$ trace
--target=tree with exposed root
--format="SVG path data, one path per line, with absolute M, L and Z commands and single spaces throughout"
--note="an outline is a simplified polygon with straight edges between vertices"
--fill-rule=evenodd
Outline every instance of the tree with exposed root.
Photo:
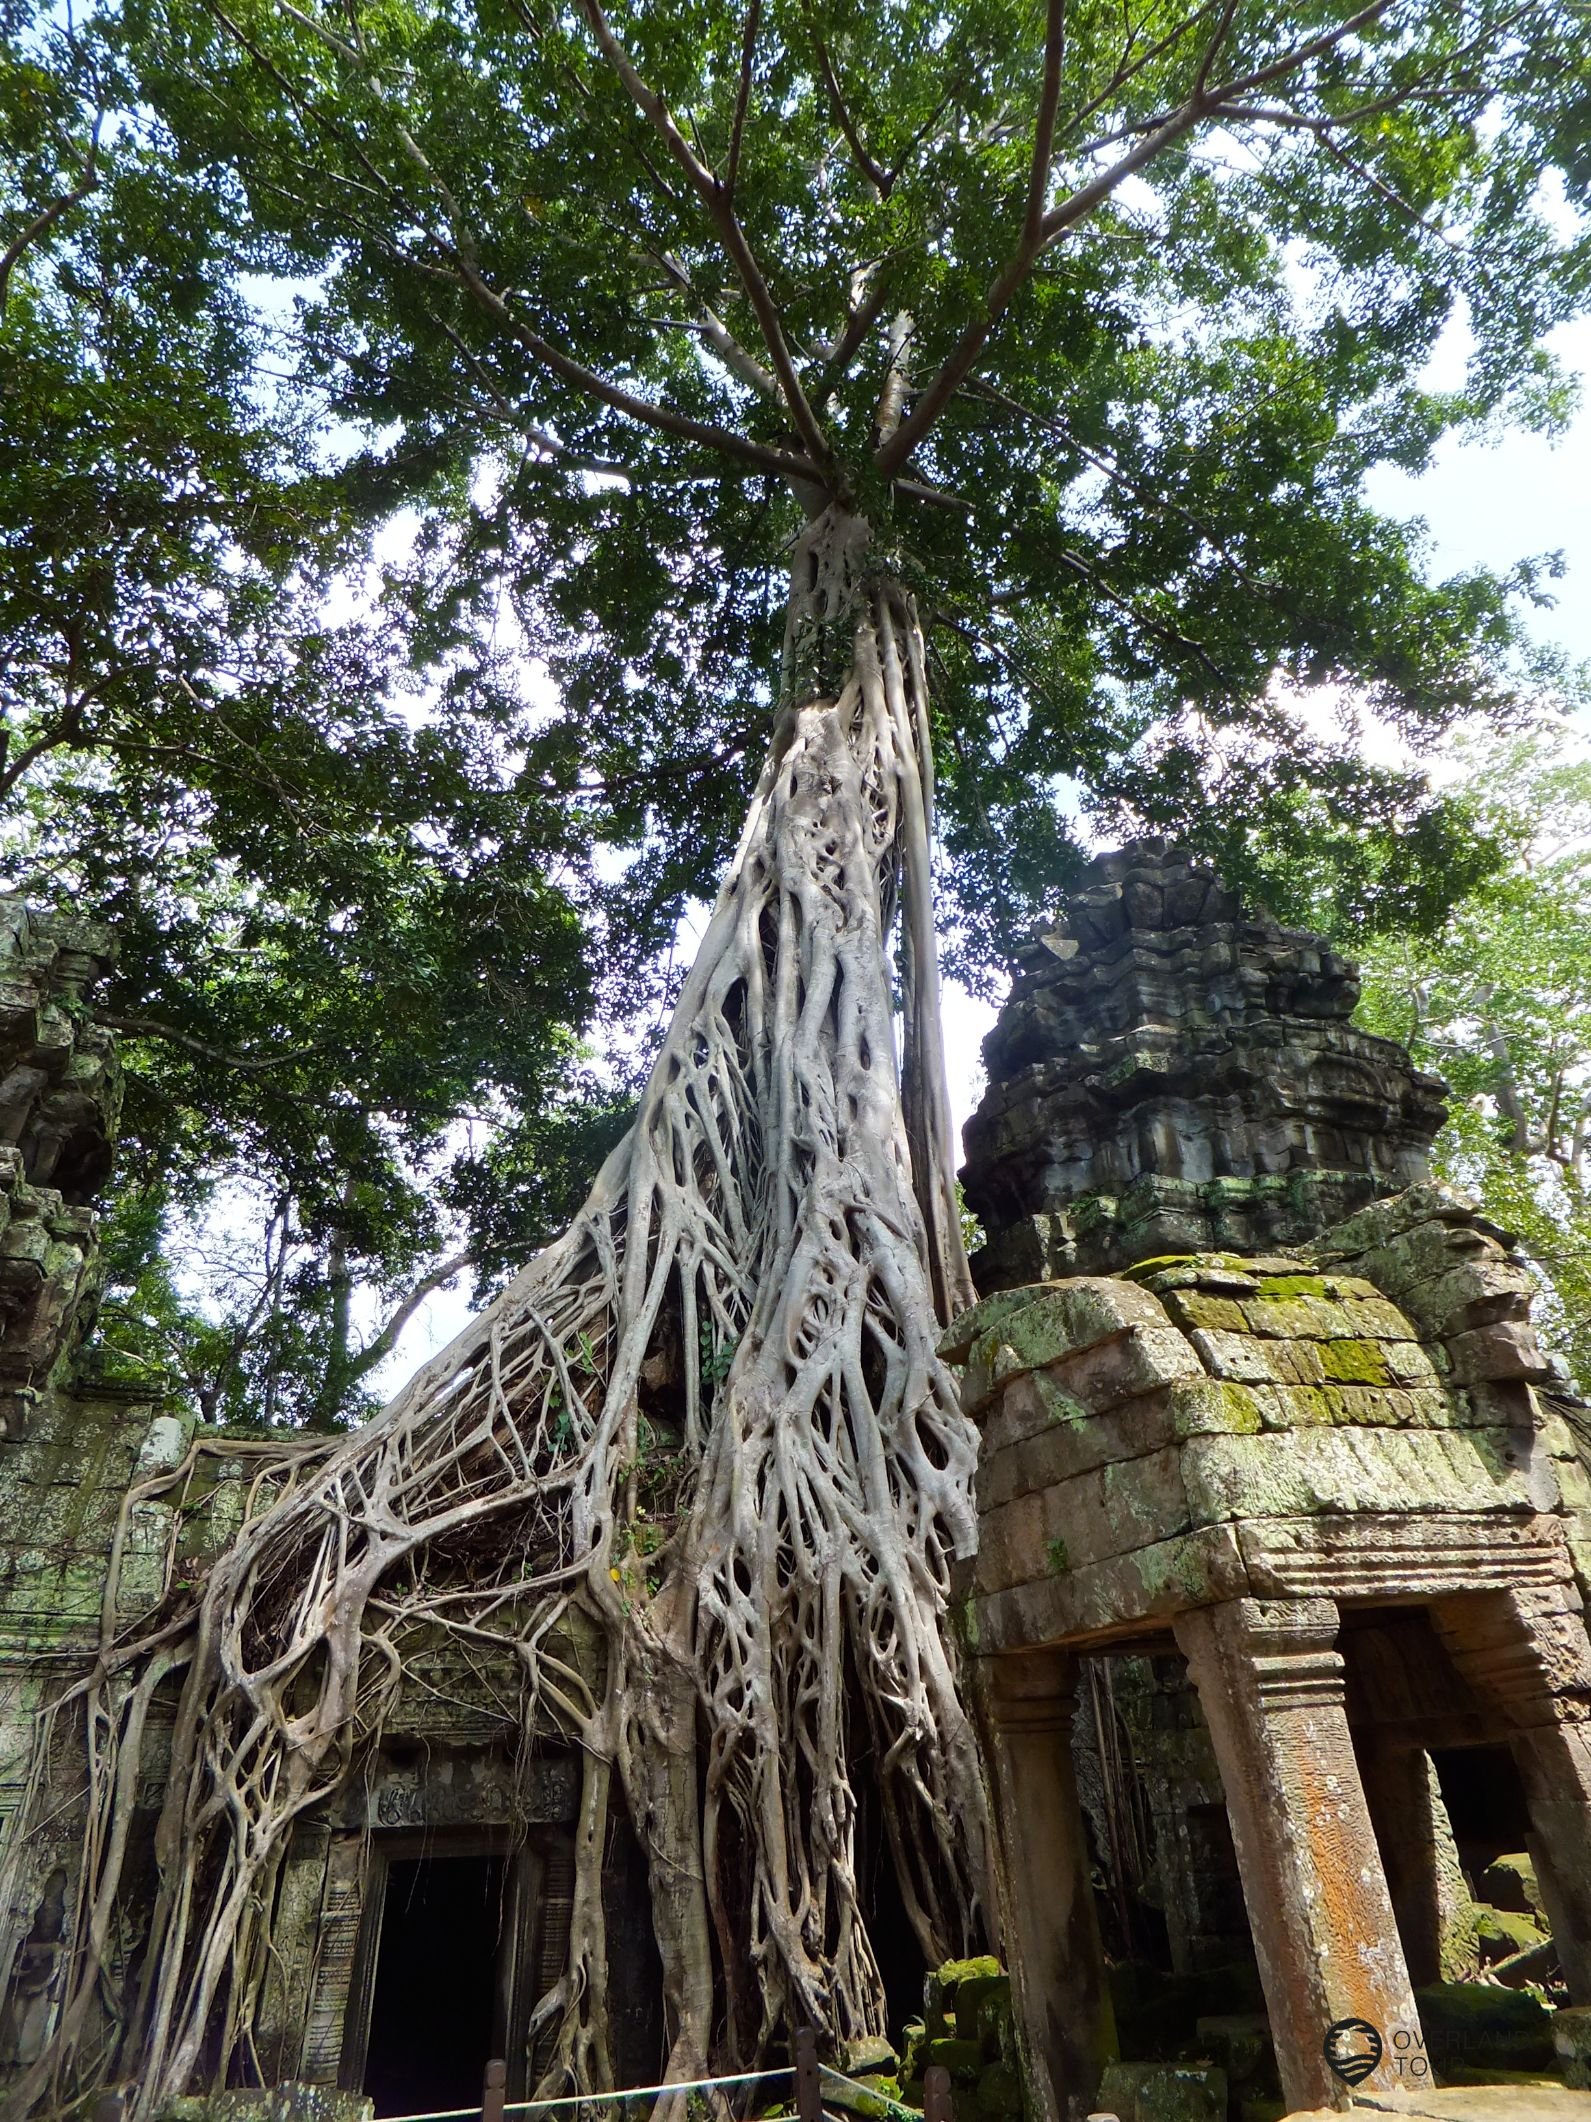
M 1331 677 L 1427 729 L 1509 695 L 1506 584 L 1426 585 L 1403 536 L 1358 498 L 1365 468 L 1503 401 L 1575 284 L 1519 183 L 1574 127 L 1573 9 L 1377 0 L 1365 7 L 904 7 L 874 20 L 835 0 L 656 8 L 309 9 L 172 0 L 128 16 L 130 62 L 179 151 L 224 164 L 257 242 L 325 275 L 305 356 L 373 426 L 399 410 L 432 453 L 496 458 L 496 495 L 454 504 L 458 567 L 515 576 L 520 609 L 574 705 L 548 745 L 581 775 L 648 753 L 642 716 L 669 688 L 762 726 L 749 811 L 633 1120 L 573 1223 L 366 1427 L 334 1443 L 260 1449 L 245 1521 L 196 1588 L 175 1584 L 43 1721 L 35 1792 L 55 1749 L 90 1743 L 82 1873 L 55 2036 L 22 2090 L 44 2107 L 103 2077 L 136 2077 L 139 2116 L 206 2074 L 249 2074 L 275 1886 L 298 1824 L 379 1748 L 414 1648 L 437 1641 L 516 1676 L 524 1747 L 575 1746 L 583 1764 L 569 1961 L 533 2022 L 554 2036 L 549 2084 L 611 2084 L 601 1853 L 620 1793 L 647 1857 L 673 2080 L 766 2059 L 806 2019 L 839 2044 L 884 2030 L 885 1999 L 856 1855 L 859 1802 L 875 1805 L 924 1959 L 964 1950 L 998 1929 L 980 1783 L 948 1621 L 951 1561 L 972 1547 L 974 1438 L 935 1343 L 969 1297 L 941 1050 L 934 892 L 936 752 L 955 799 L 943 835 L 963 928 L 995 933 L 988 861 L 1053 809 L 1052 777 L 1087 762 L 1097 803 L 1184 824 L 1190 759 L 1228 780 L 1203 837 L 1279 831 L 1313 778 L 1375 856 L 1389 906 L 1432 889 L 1399 849 L 1451 850 L 1445 811 L 1413 778 L 1378 775 L 1290 722 L 1277 679 Z M 180 1688 L 155 1846 L 160 1887 L 135 1953 L 123 1930 L 141 1763 L 169 1693 Z M 1464 405 L 1429 398 L 1409 374 L 1458 297 L 1507 285 L 1508 303 L 1475 301 L 1476 375 Z M 747 674 L 769 644 L 767 579 L 786 566 L 779 673 Z

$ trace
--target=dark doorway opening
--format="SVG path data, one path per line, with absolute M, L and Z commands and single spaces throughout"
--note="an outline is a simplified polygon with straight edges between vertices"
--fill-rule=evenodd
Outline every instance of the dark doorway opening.
M 858 1834 L 857 1867 L 867 1925 L 885 1995 L 887 2022 L 897 2043 L 905 2024 L 922 2013 L 926 1961 L 910 1920 L 884 1823 L 875 1817 L 868 1823 L 872 1831 L 865 1839 Z
M 373 1989 L 363 2089 L 373 2097 L 377 2117 L 446 2112 L 479 2103 L 484 2067 L 500 2038 L 498 1995 L 503 1933 L 508 1917 L 504 1857 L 496 1855 L 457 1855 L 391 1860 L 388 1870 Z
M 1474 1882 L 1499 1856 L 1526 1849 L 1530 1826 L 1528 1807 L 1519 1771 L 1506 1745 L 1495 1744 L 1432 1751 L 1441 1794 L 1464 1867 Z

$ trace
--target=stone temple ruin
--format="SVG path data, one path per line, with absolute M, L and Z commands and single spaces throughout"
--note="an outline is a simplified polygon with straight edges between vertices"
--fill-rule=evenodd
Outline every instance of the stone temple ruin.
M 966 1193 L 989 1238 L 976 1267 L 983 1300 L 945 1338 L 980 1436 L 979 1541 L 956 1604 L 1002 1856 L 1003 1946 L 1018 2005 L 1013 2049 L 987 1963 L 934 1978 L 903 2076 L 936 2059 L 959 2068 L 958 2113 L 1072 2122 L 1103 2106 L 1130 2122 L 1255 2122 L 1351 2098 L 1324 2049 L 1336 2021 L 1368 2021 L 1383 2051 L 1359 2092 L 1414 2091 L 1476 2063 L 1587 2078 L 1591 1996 L 1591 1657 L 1581 1603 L 1591 1556 L 1591 1496 L 1578 1421 L 1530 1334 L 1530 1279 L 1505 1237 L 1425 1173 L 1444 1093 L 1396 1047 L 1354 1029 L 1355 970 L 1317 937 L 1284 930 L 1175 848 L 1150 840 L 1094 862 L 1058 919 L 1028 946 L 989 1050 L 991 1089 L 967 1133 Z M 112 959 L 108 935 L 0 904 L 0 1814 L 17 1811 L 35 1710 L 98 1655 L 112 1549 L 128 1618 L 149 1600 L 171 1548 L 196 1573 L 236 1527 L 263 1441 L 173 1412 L 154 1383 L 80 1360 L 94 1290 L 91 1197 L 108 1170 L 120 1096 L 113 1048 L 75 1006 Z M 264 2082 L 368 2093 L 385 2115 L 467 2105 L 485 2053 L 508 2055 L 510 2098 L 536 2082 L 530 2006 L 565 1959 L 580 1776 L 572 1754 L 524 1751 L 488 1673 L 461 1667 L 422 1651 L 376 1760 L 298 1828 L 274 1913 L 257 2063 Z M 80 1837 L 68 1764 L 50 1826 L 22 1851 L 1 1923 L 0 2086 L 27 2067 L 49 2035 Z M 623 1828 L 605 1859 L 617 2084 L 651 2083 L 662 2055 L 663 2002 L 639 1844 Z M 452 2015 L 458 2068 L 414 2043 L 417 2022 Z M 1556 1981 L 1571 2007 L 1550 2013 L 1527 1979 Z M 893 1903 L 868 1911 L 886 1951 Z
M 1007 1943 L 1038 2097 L 1051 2115 L 1130 2102 L 1133 2074 L 1102 2074 L 1120 2046 L 1093 1882 L 1103 1837 L 1080 1799 L 1078 1768 L 1099 1774 L 1102 1726 L 1074 1733 L 1078 1701 L 1113 1699 L 1099 1668 L 1133 1660 L 1157 1714 L 1136 1752 L 1167 1954 L 1177 1975 L 1254 1956 L 1287 2106 L 1346 2105 L 1324 2038 L 1336 2021 L 1369 2021 L 1383 2045 L 1363 2093 L 1427 2088 L 1448 1987 L 1476 1945 L 1462 1863 L 1527 1848 L 1569 1998 L 1591 2005 L 1591 1657 L 1581 1599 L 1591 1558 L 1591 1484 L 1529 1324 L 1531 1282 L 1504 1236 L 1423 1172 L 1443 1093 L 1396 1047 L 1352 1028 L 1356 975 L 1316 937 L 1284 930 L 1177 851 L 1150 840 L 1094 862 L 1061 919 L 1032 942 L 988 1050 L 993 1082 L 967 1134 L 966 1194 L 988 1229 L 977 1307 L 946 1338 L 982 1439 L 976 1485 L 981 1533 L 962 1612 L 1005 1860 Z M 1228 2048 L 1245 2022 L 1228 2008 L 1194 2036 Z M 1566 2012 L 1559 2030 L 1571 2053 L 1582 2019 Z
M 105 1630 L 149 1610 L 174 1540 L 180 1572 L 196 1573 L 234 1531 L 266 1439 L 204 1426 L 164 1405 L 159 1381 L 77 1359 L 95 1295 L 92 1196 L 109 1172 L 121 1086 L 111 1040 L 76 1007 L 114 960 L 108 931 L 0 903 L 0 1828 L 20 1811 L 37 1709 L 91 1667 Z M 515 2053 L 507 2028 L 523 2024 L 563 1963 L 570 1921 L 579 1763 L 549 1750 L 522 1760 L 518 1722 L 483 1675 L 422 1654 L 378 1761 L 298 1833 L 277 1900 L 259 2060 L 264 2080 L 370 2089 L 386 2114 L 477 2098 L 481 2055 Z M 79 1777 L 64 1762 L 51 1825 L 17 1854 L 11 1905 L 0 1911 L 0 2091 L 38 2056 L 54 2019 L 66 1912 L 80 1861 Z M 626 2084 L 652 2079 L 661 2037 L 661 1997 L 641 1855 L 631 1835 L 609 1848 L 604 1884 L 613 1930 L 615 2066 Z M 414 2033 L 430 2013 L 456 2022 L 463 2073 L 426 2080 L 437 2063 Z M 508 2091 L 522 2097 L 537 2054 L 522 2042 Z M 106 1614 L 107 1557 L 117 1551 L 116 1611 Z M 146 1807 L 151 1835 L 161 1790 L 152 1780 Z

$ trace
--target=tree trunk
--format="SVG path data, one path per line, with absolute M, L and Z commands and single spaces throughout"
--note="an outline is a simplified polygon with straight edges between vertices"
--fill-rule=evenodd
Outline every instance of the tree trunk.
M 649 1861 L 675 2079 L 699 2075 L 705 2060 L 754 2064 L 810 2019 L 837 2045 L 885 2030 L 884 1998 L 855 1861 L 859 1784 L 883 1813 L 908 1916 L 929 1963 L 979 1943 L 986 1903 L 982 1789 L 946 1626 L 951 1557 L 972 1547 L 975 1435 L 935 1349 L 940 1319 L 971 1299 L 952 1182 L 929 887 L 932 788 L 924 653 L 911 597 L 871 566 L 866 525 L 830 510 L 809 525 L 795 552 L 784 698 L 748 822 L 628 1138 L 611 1154 L 575 1224 L 373 1421 L 279 1491 L 215 1564 L 182 1643 L 189 1664 L 160 1829 L 159 1968 L 124 2023 L 123 2067 L 138 2074 L 137 2117 L 191 2082 L 218 2016 L 245 2041 L 273 1879 L 296 1816 L 333 1792 L 375 1743 L 402 1683 L 405 1643 L 435 1628 L 522 1671 L 526 1746 L 578 1743 L 587 1761 L 570 1966 L 544 2008 L 560 2022 L 551 2083 L 600 2088 L 608 2056 L 600 1867 L 610 1773 L 618 1774 Z M 108 1741 L 95 1753 L 87 1869 L 114 1898 L 104 1853 L 134 1784 Z M 887 944 L 898 908 L 904 945 L 904 1064 L 898 1062 Z M 67 2038 L 32 2073 L 27 2098 L 71 2085 L 76 2061 Z M 111 1712 L 125 1681 L 99 1679 L 89 1707 Z M 845 641 L 843 684 L 821 687 Z

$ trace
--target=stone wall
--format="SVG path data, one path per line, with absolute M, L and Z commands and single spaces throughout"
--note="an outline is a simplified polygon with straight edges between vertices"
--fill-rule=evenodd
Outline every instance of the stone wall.
M 107 928 L 67 917 L 37 914 L 15 898 L 0 898 L 0 1436 L 24 1435 L 43 1384 L 70 1344 L 88 1288 L 95 1233 L 90 1201 L 109 1175 L 121 1102 L 121 1077 L 112 1034 L 87 1020 L 83 1006 L 91 987 L 115 962 L 114 942 Z

